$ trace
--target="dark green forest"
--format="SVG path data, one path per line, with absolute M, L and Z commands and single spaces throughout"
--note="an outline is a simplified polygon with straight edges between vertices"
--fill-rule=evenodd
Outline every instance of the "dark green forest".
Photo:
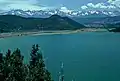
M 47 18 L 27 18 L 14 15 L 0 15 L 0 32 L 11 32 L 24 31 L 39 30 L 74 30 L 82 28 L 86 27 L 85 26 L 67 17 L 62 17 L 58 15 L 52 15 L 51 17 Z
M 24 61 L 24 56 L 22 56 L 20 49 L 17 48 L 15 51 L 11 52 L 11 50 L 7 49 L 9 50 L 5 53 L 7 54 L 0 53 L 0 81 L 53 81 L 51 77 L 51 73 L 47 70 L 43 59 L 42 53 L 40 51 L 39 45 L 33 45 L 32 48 L 30 55 L 30 60 L 28 64 L 25 64 Z
M 115 28 L 111 30 L 108 31 L 112 32 L 120 32 L 120 27 L 116 28 Z

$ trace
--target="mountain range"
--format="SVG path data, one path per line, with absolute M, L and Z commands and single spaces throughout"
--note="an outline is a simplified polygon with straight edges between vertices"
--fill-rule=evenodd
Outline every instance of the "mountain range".
M 28 17 L 32 18 L 30 17 L 35 18 L 47 18 L 51 16 L 56 14 L 61 16 L 64 17 L 66 16 L 82 24 L 86 25 L 90 25 L 90 24 L 94 25 L 98 24 L 96 25 L 102 24 L 106 24 L 104 23 L 108 24 L 112 24 L 120 22 L 120 15 L 119 17 L 120 12 L 116 10 L 106 11 L 108 10 L 90 10 L 86 11 L 82 10 L 83 11 L 67 10 L 56 9 L 52 10 L 36 10 L 30 11 L 32 10 L 25 10 L 27 11 L 18 9 L 16 10 L 12 10 L 0 13 L 0 15 L 15 15 L 30 18 Z
M 104 10 L 65 10 L 67 9 L 63 10 L 59 9 L 47 10 L 32 10 L 34 11 L 30 10 L 25 10 L 15 9 L 17 10 L 12 10 L 4 12 L 1 12 L 0 15 L 16 15 L 26 17 L 34 17 L 39 18 L 50 17 L 52 15 L 57 14 L 61 16 L 74 17 L 79 17 L 84 18 L 88 17 L 86 18 L 91 17 L 89 18 L 94 17 L 107 17 L 118 16 L 120 13 L 120 12 L 116 10 L 112 11 Z
M 83 27 L 104 27 L 111 28 L 120 27 L 120 15 L 119 17 L 120 12 L 116 10 L 110 10 L 112 11 L 104 10 L 84 10 L 80 11 L 76 10 L 68 10 L 62 9 L 64 10 L 59 9 L 49 10 L 26 10 L 15 9 L 17 10 L 12 10 L 0 13 L 0 26 L 4 27 L 7 24 L 9 30 L 9 25 L 11 29 L 13 32 L 13 29 L 17 30 L 28 29 L 41 29 L 41 27 L 44 27 L 45 30 L 52 30 L 69 29 L 77 29 Z M 6 31 L 7 29 L 7 28 L 5 29 Z M 37 28 L 32 28 L 35 27 Z M 12 18 L 12 22 L 11 20 Z M 1 29 L 3 29 L 2 27 Z M 18 28 L 15 28 L 16 27 Z
M 67 17 L 62 17 L 58 15 L 53 15 L 47 18 L 27 18 L 14 15 L 0 15 L 0 31 L 2 32 L 17 31 L 21 31 L 36 30 L 74 30 L 82 28 L 86 27 L 85 26 Z
M 110 16 L 108 17 L 92 17 L 90 18 L 86 17 L 88 18 L 75 17 L 71 18 L 73 19 L 84 24 L 93 23 L 97 23 L 106 24 L 104 23 L 109 24 L 107 23 L 112 24 L 119 23 L 120 21 L 120 16 L 111 16 L 113 17 Z

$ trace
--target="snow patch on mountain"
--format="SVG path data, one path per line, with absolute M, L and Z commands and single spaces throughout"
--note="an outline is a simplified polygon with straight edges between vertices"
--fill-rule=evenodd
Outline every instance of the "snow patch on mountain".
M 119 11 L 115 9 L 114 8 L 116 7 L 110 4 L 108 5 L 104 3 L 92 4 L 94 3 L 88 3 L 88 4 L 83 6 L 78 10 L 73 10 L 66 8 L 68 7 L 63 6 L 59 8 L 50 9 L 44 10 L 27 10 L 15 9 L 1 13 L 0 14 L 3 15 L 15 15 L 27 17 L 48 17 L 52 15 L 57 14 L 61 16 L 76 17 L 83 17 L 90 16 L 88 17 L 93 16 L 91 17 L 95 16 L 99 16 L 97 17 L 101 16 L 105 17 L 106 16 L 118 16 L 120 13 L 120 11 Z

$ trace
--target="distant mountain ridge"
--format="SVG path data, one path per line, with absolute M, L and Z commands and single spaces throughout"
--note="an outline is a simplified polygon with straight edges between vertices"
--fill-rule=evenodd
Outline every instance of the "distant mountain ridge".
M 85 26 L 67 17 L 62 17 L 58 15 L 52 15 L 51 17 L 47 18 L 27 18 L 14 15 L 0 15 L 0 30 L 1 32 L 5 31 L 3 32 L 7 31 L 5 32 L 12 31 L 18 31 L 33 30 L 74 30 L 82 28 L 86 27 Z
M 53 15 L 57 15 L 55 14 L 62 16 L 60 17 L 64 17 L 64 16 L 68 17 L 81 24 L 83 24 L 88 27 L 100 27 L 109 26 L 111 27 L 112 25 L 120 22 L 120 12 L 115 10 L 107 11 L 109 10 L 87 10 L 89 11 L 81 10 L 82 11 L 78 10 L 63 10 L 59 9 L 47 10 L 36 10 L 30 11 L 32 10 L 25 10 L 27 11 L 18 9 L 16 10 L 12 10 L 1 13 L 0 14 L 1 15 L 15 15 L 23 17 L 32 18 L 47 18 Z
M 102 11 L 98 10 L 87 10 L 89 11 L 81 10 L 63 10 L 59 9 L 47 10 L 36 10 L 32 11 L 30 10 L 23 11 L 25 10 L 15 9 L 17 10 L 12 10 L 1 13 L 0 14 L 3 15 L 16 15 L 26 17 L 31 17 L 40 18 L 44 17 L 42 18 L 49 17 L 56 14 L 61 16 L 74 17 L 84 17 L 82 18 L 91 17 L 107 17 L 118 16 L 120 13 L 119 11 L 114 11 L 100 10 Z
M 107 27 L 109 28 L 114 27 L 112 28 L 116 27 L 120 27 L 120 23 L 119 25 L 120 21 L 120 16 L 115 16 L 111 17 L 99 17 L 87 18 L 73 17 L 72 19 L 82 24 L 83 24 L 88 27 Z
M 96 17 L 88 18 L 74 17 L 72 19 L 77 21 L 78 22 L 82 22 L 80 23 L 85 24 L 92 23 L 90 24 L 95 23 L 99 23 L 104 24 L 105 23 L 114 24 L 120 22 L 120 16 L 114 16 L 112 17 Z

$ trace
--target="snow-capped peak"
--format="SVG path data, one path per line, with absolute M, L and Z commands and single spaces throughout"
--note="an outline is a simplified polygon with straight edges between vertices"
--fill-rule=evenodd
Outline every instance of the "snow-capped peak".
M 52 15 L 57 14 L 61 16 L 76 17 L 89 16 L 93 15 L 92 16 L 96 15 L 94 16 L 115 16 L 120 14 L 120 12 L 115 10 L 107 11 L 109 10 L 71 10 L 66 7 L 61 7 L 60 9 L 46 10 L 33 10 L 35 11 L 28 10 L 24 11 L 26 10 L 19 10 L 21 9 L 17 10 L 12 10 L 2 13 L 0 13 L 2 15 L 7 15 L 7 14 L 11 15 L 15 15 L 27 17 L 48 17 Z M 90 3 L 89 6 L 91 5 Z

